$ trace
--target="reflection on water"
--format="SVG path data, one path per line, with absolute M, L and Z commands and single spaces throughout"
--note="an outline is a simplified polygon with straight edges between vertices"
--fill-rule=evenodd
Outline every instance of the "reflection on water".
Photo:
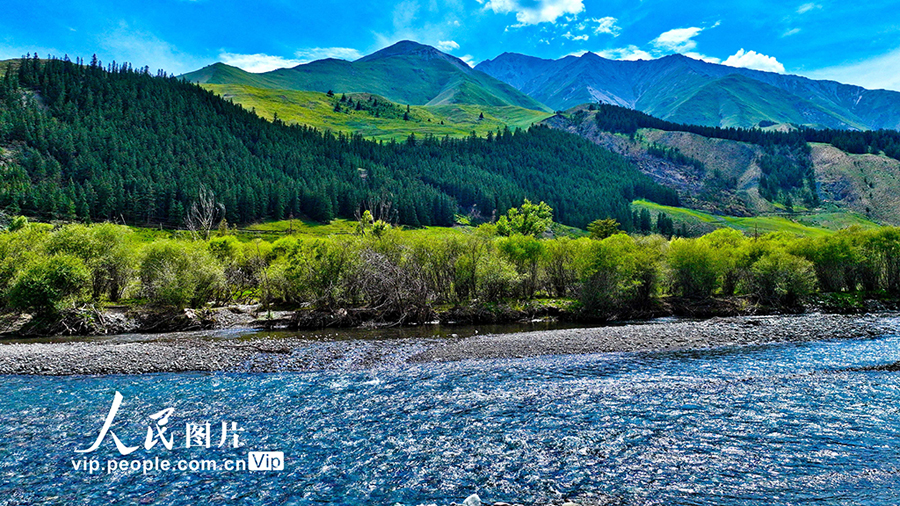
M 730 348 L 692 352 L 588 355 L 481 361 L 297 374 L 174 374 L 66 378 L 5 377 L 0 398 L 0 473 L 7 493 L 0 502 L 88 504 L 193 504 L 208 498 L 220 503 L 255 504 L 449 504 L 476 492 L 485 500 L 544 504 L 567 497 L 602 498 L 621 504 L 900 504 L 900 373 L 849 371 L 845 368 L 900 361 L 900 337 L 887 336 L 880 339 Z M 230 420 L 240 424 L 248 449 L 284 451 L 287 463 L 283 472 L 195 472 L 87 474 L 73 470 L 71 460 L 94 439 L 116 390 L 126 397 L 112 430 L 122 437 L 142 442 L 149 415 L 171 405 L 173 429 L 190 422 Z M 244 450 L 183 448 L 136 450 L 137 458 L 234 458 Z M 104 460 L 119 455 L 108 440 L 97 456 Z

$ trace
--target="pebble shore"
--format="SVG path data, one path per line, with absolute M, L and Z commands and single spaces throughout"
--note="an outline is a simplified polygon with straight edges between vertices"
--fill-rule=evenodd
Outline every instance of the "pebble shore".
M 843 339 L 863 339 L 900 331 L 900 319 L 895 314 L 856 316 L 805 314 L 786 316 L 742 316 L 693 321 L 651 322 L 601 327 L 481 335 L 453 338 L 411 337 L 383 340 L 318 340 L 307 338 L 275 338 L 231 339 L 203 337 L 196 333 L 164 334 L 154 339 L 118 341 L 114 339 L 55 342 L 21 342 L 0 344 L 0 374 L 51 375 L 137 374 L 161 372 L 214 371 L 252 372 L 346 370 L 475 359 L 519 358 L 546 355 L 687 350 L 784 342 Z

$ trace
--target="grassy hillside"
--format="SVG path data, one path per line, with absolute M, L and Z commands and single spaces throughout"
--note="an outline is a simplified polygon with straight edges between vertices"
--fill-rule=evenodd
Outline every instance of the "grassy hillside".
M 660 205 L 655 203 L 639 200 L 632 203 L 634 210 L 648 209 L 655 222 L 658 213 L 664 213 L 674 220 L 676 231 L 684 223 L 691 235 L 700 235 L 719 228 L 730 228 L 738 230 L 747 235 L 763 234 L 773 232 L 785 232 L 806 237 L 816 237 L 828 235 L 838 230 L 852 226 L 856 226 L 866 229 L 878 229 L 879 225 L 856 213 L 837 210 L 789 215 L 774 215 L 747 217 L 724 216 L 686 208 Z
M 382 96 L 365 93 L 338 94 L 330 96 L 323 92 L 276 90 L 239 85 L 204 84 L 203 87 L 270 120 L 276 116 L 287 123 L 308 125 L 318 129 L 360 134 L 367 138 L 386 140 L 393 138 L 404 139 L 413 133 L 420 137 L 426 135 L 460 137 L 471 135 L 473 131 L 479 136 L 484 136 L 490 131 L 495 132 L 504 128 L 526 128 L 549 117 L 549 113 L 512 106 L 487 106 L 465 105 L 411 106 L 405 121 L 406 106 L 388 101 Z M 337 105 L 341 111 L 334 110 Z
M 271 89 L 344 93 L 372 93 L 402 104 L 426 105 L 468 104 L 486 106 L 515 106 L 538 110 L 546 110 L 545 106 L 505 83 L 471 68 L 461 60 L 430 47 L 407 41 L 403 41 L 354 62 L 334 59 L 320 60 L 290 68 L 255 75 L 223 64 L 217 64 L 183 75 L 186 80 L 202 84 L 229 84 Z
M 867 216 L 872 219 L 889 223 L 900 223 L 900 161 L 883 155 L 846 153 L 828 144 L 813 143 L 811 156 L 816 170 L 816 176 L 823 199 Z
M 639 102 L 640 107 L 655 116 L 678 123 L 701 125 L 719 125 L 723 127 L 745 127 L 757 125 L 762 121 L 813 126 L 833 125 L 836 121 L 852 128 L 865 129 L 866 125 L 842 113 L 838 108 L 826 109 L 773 86 L 740 75 L 734 74 L 715 80 L 695 89 L 682 100 L 674 103 L 664 94 L 648 95 L 648 99 Z

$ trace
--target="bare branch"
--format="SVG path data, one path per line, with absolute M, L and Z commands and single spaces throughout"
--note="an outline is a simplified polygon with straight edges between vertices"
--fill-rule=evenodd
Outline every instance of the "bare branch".
M 202 237 L 204 240 L 208 240 L 211 231 L 224 216 L 225 212 L 225 207 L 222 203 L 217 203 L 214 192 L 201 184 L 199 191 L 198 200 L 192 203 L 185 221 L 186 226 L 194 238 Z

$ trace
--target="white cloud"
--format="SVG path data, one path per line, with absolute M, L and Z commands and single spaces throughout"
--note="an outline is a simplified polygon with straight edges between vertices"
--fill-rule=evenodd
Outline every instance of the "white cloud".
M 784 32 L 781 36 L 782 37 L 788 37 L 796 34 L 800 32 L 802 30 L 799 28 L 793 28 Z
M 594 33 L 598 35 L 601 34 L 609 34 L 614 36 L 618 36 L 621 30 L 616 24 L 618 20 L 613 17 L 606 17 L 602 18 L 592 18 L 586 21 L 596 23 L 597 26 L 594 29 Z
M 467 54 L 458 58 L 463 61 L 465 63 L 470 67 L 474 67 L 476 63 L 473 58 L 472 56 Z
M 518 26 L 533 25 L 547 22 L 555 23 L 557 19 L 568 14 L 580 14 L 584 9 L 583 0 L 538 0 L 525 6 L 521 0 L 477 0 L 484 5 L 484 9 L 500 14 L 514 13 L 518 22 Z
M 692 39 L 704 30 L 705 28 L 693 27 L 681 28 L 670 30 L 661 34 L 655 39 L 652 42 L 657 48 L 681 53 L 689 52 L 696 48 L 697 43 Z
M 222 51 L 219 55 L 219 61 L 242 69 L 249 72 L 256 73 L 266 72 L 281 68 L 289 68 L 312 61 L 330 58 L 353 60 L 360 58 L 362 54 L 354 48 L 332 47 L 322 48 L 317 47 L 313 48 L 303 48 L 294 53 L 295 58 L 286 58 L 281 56 L 258 53 L 254 54 L 244 54 Z
M 452 33 L 457 32 L 453 28 L 461 25 L 457 18 L 461 11 L 461 6 L 454 7 L 455 2 L 451 0 L 444 0 L 440 2 L 433 0 L 420 2 L 416 0 L 403 0 L 395 5 L 392 12 L 392 29 L 385 31 L 372 31 L 375 41 L 369 49 L 381 49 L 403 40 L 410 40 L 440 48 L 440 43 L 455 44 L 452 40 Z M 422 13 L 439 14 L 434 21 L 428 21 L 432 16 L 423 16 Z M 445 12 L 449 6 L 453 12 Z M 442 48 L 445 52 L 451 49 Z
M 891 52 L 858 62 L 835 66 L 804 72 L 806 76 L 815 79 L 827 79 L 849 84 L 853 84 L 870 89 L 886 89 L 900 91 L 900 75 L 897 71 L 900 66 L 900 47 Z
M 649 53 L 641 49 L 634 45 L 630 45 L 622 48 L 609 49 L 598 52 L 598 55 L 608 59 L 632 61 L 639 60 L 652 60 L 653 56 Z
M 752 50 L 747 52 L 742 48 L 736 53 L 730 56 L 722 63 L 728 66 L 746 68 L 765 71 L 781 73 L 785 72 L 784 66 L 773 57 L 758 53 Z
M 806 3 L 797 8 L 797 14 L 803 14 L 812 10 L 817 9 L 821 9 L 822 7 L 821 5 L 813 3 Z
M 457 49 L 460 47 L 458 43 L 452 40 L 448 40 L 444 41 L 438 41 L 437 48 L 443 51 L 451 51 Z
M 417 16 L 420 8 L 418 2 L 411 0 L 406 0 L 399 3 L 394 7 L 393 14 L 393 23 L 396 30 L 401 30 L 411 25 Z
M 115 55 L 114 59 L 119 63 L 128 62 L 135 68 L 149 66 L 152 74 L 160 68 L 170 73 L 178 74 L 194 70 L 202 66 L 204 62 L 180 50 L 171 44 L 161 39 L 152 33 L 137 29 L 122 20 L 116 28 L 101 37 L 99 44 L 108 54 Z
M 255 54 L 241 54 L 225 52 L 224 51 L 219 54 L 219 60 L 225 64 L 237 67 L 252 73 L 258 73 L 271 71 L 276 69 L 294 67 L 305 62 L 295 59 L 289 59 L 278 56 L 263 54 L 259 53 Z
M 565 38 L 567 38 L 574 41 L 587 41 L 589 38 L 589 36 L 585 34 L 575 36 L 571 31 L 569 31 L 561 36 Z
M 311 61 L 329 58 L 341 59 L 351 61 L 361 58 L 364 55 L 355 49 L 343 47 L 315 47 L 313 48 L 304 48 L 296 51 L 294 55 L 300 60 L 300 63 L 306 63 Z

